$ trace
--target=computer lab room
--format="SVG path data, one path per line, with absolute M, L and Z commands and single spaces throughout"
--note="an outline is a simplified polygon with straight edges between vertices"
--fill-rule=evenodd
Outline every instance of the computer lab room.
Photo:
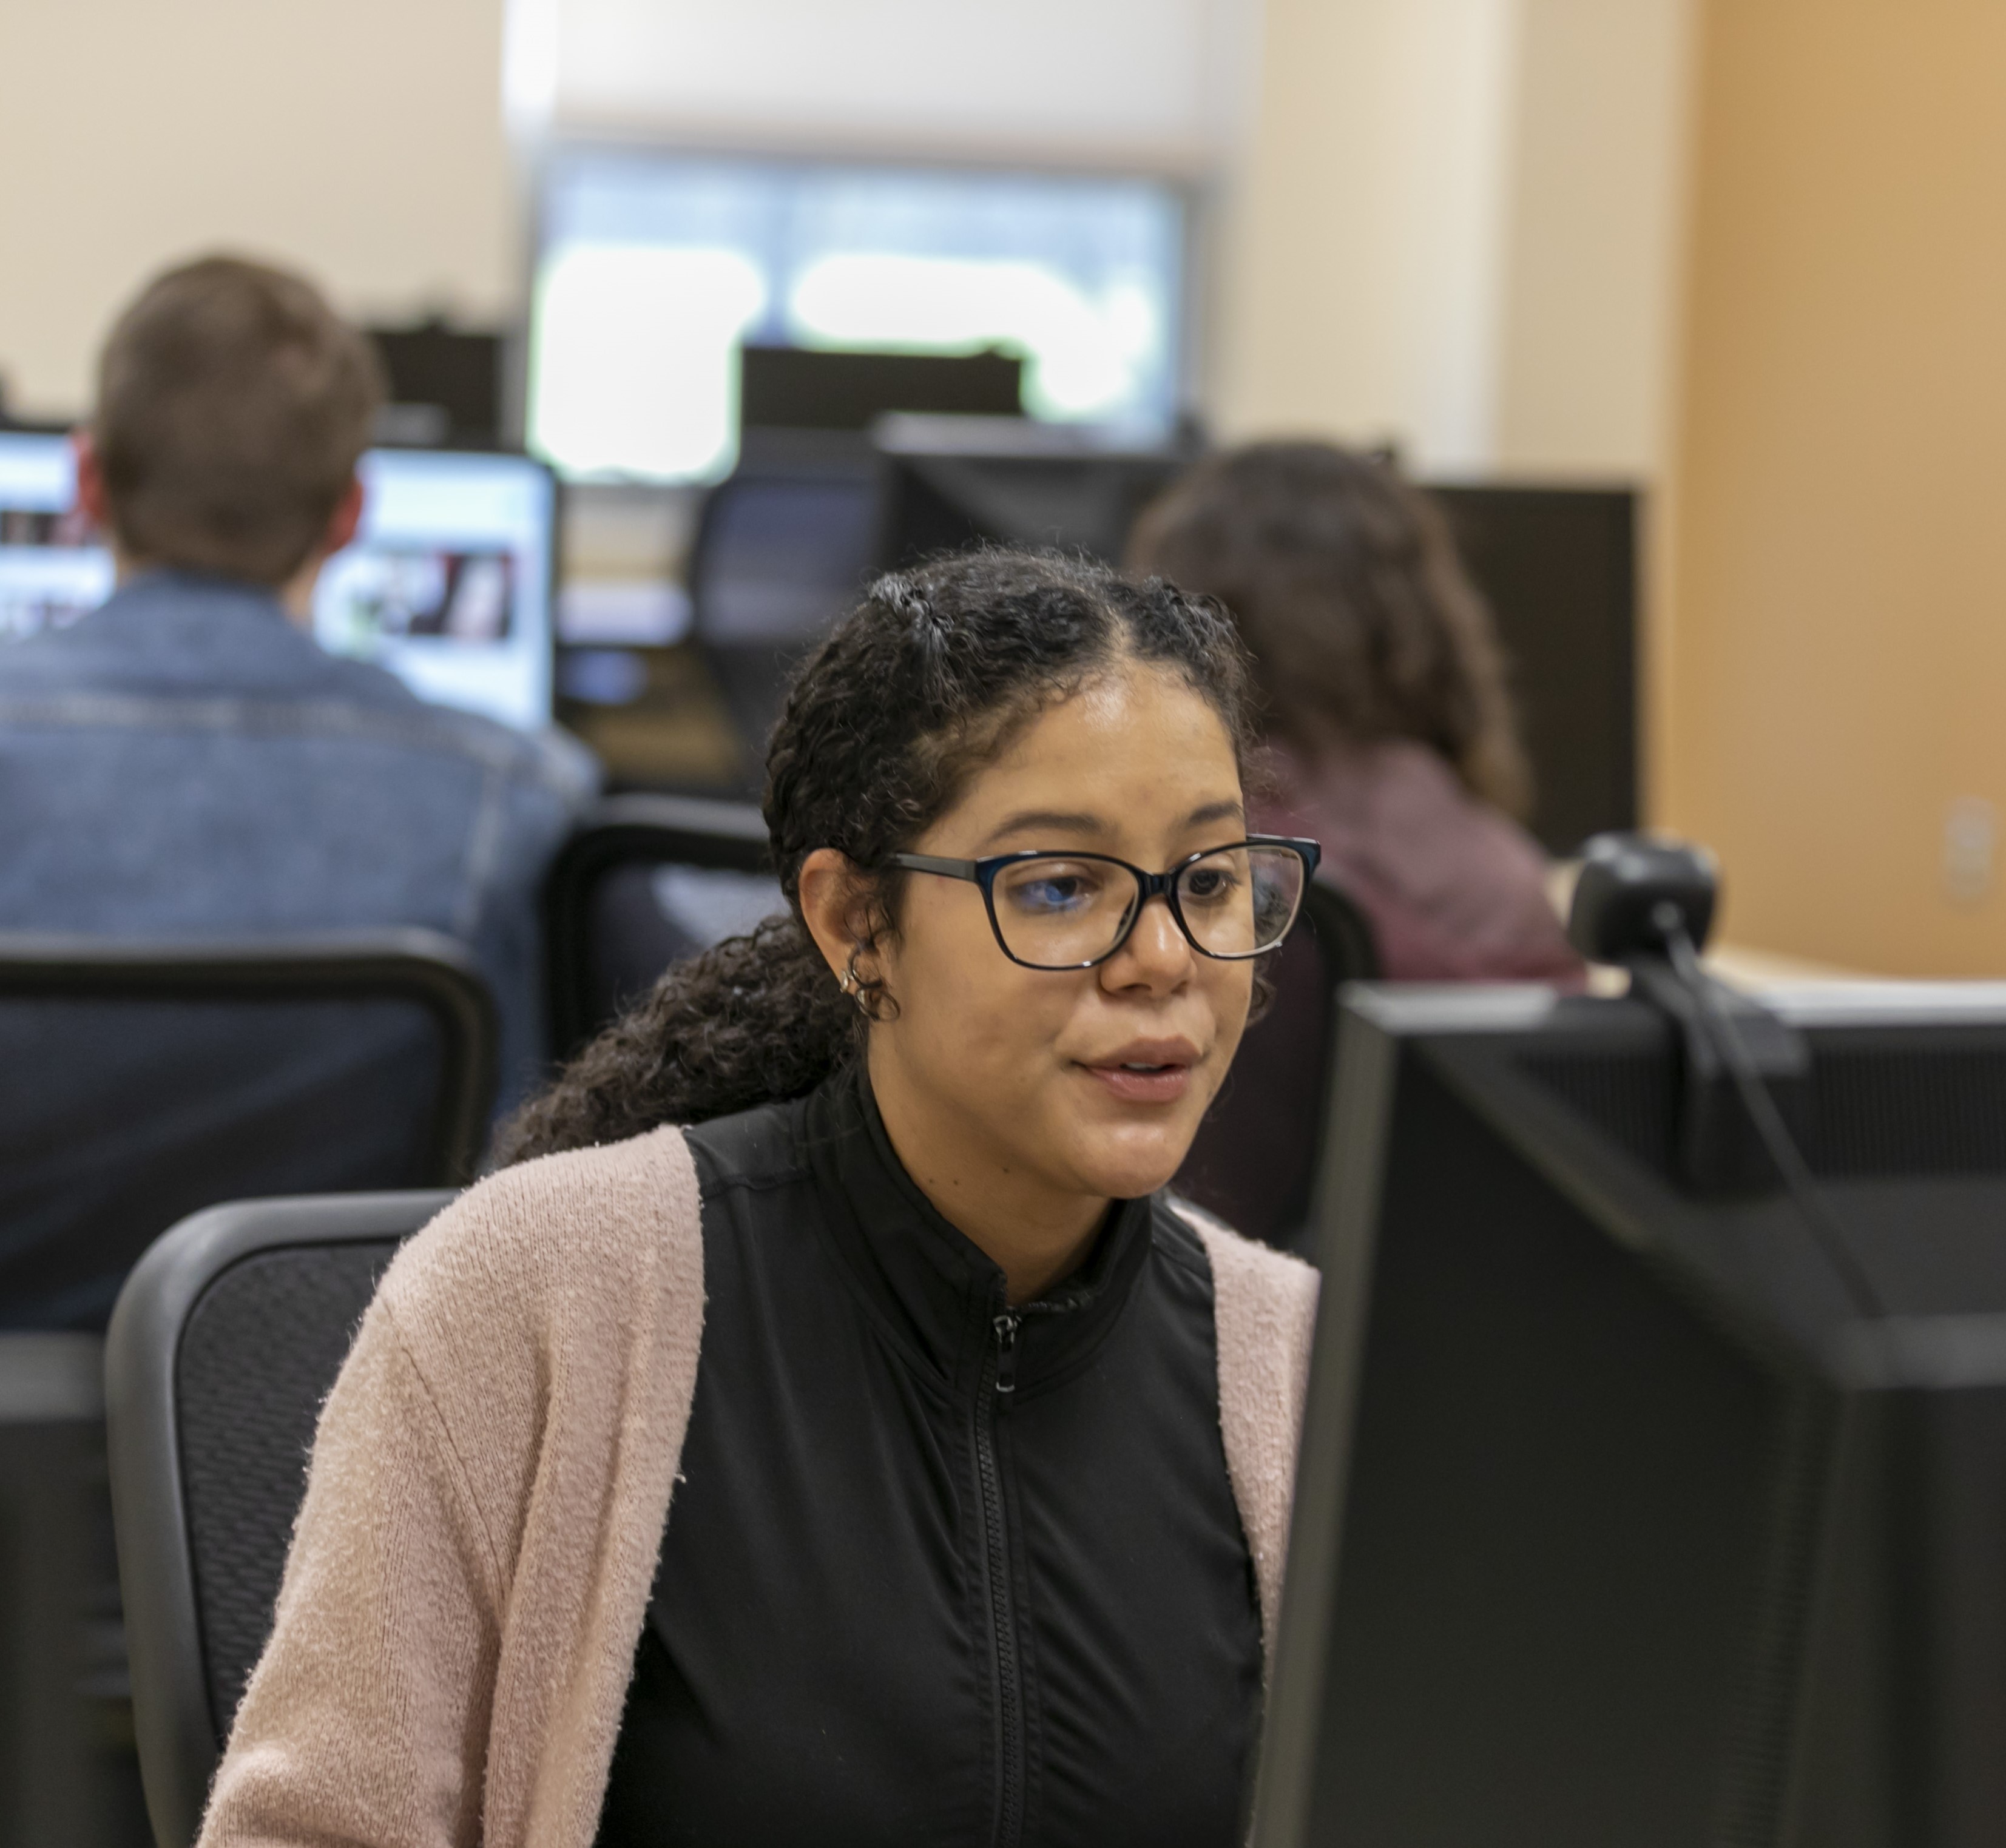
M 0 0 L 0 1848 L 2006 1848 L 2006 10 L 1986 0 Z

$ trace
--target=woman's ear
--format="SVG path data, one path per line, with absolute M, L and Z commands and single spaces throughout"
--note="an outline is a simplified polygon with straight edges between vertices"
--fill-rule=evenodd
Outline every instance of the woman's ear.
M 856 870 L 846 855 L 835 849 L 821 848 L 807 855 L 798 876 L 797 889 L 804 920 L 820 952 L 839 981 L 844 978 L 862 941 L 859 883 Z

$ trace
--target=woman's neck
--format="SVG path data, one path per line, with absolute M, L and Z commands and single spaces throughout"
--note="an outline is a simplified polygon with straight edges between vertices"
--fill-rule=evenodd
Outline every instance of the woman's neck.
M 1084 1262 L 1107 1216 L 1110 1200 L 1060 1190 L 1011 1163 L 994 1149 L 979 1124 L 970 1123 L 938 1100 L 906 1083 L 889 1061 L 873 1056 L 868 1067 L 875 1103 L 892 1149 L 907 1173 L 937 1211 L 1002 1269 L 1010 1304 L 1033 1301 L 1062 1282 Z

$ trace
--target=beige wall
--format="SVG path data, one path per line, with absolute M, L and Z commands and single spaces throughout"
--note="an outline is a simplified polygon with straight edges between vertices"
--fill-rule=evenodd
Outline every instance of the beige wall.
M 1747 943 L 1887 973 L 1994 973 L 2006 970 L 2006 901 L 1987 886 L 1985 803 L 2006 813 L 2006 242 L 1997 229 L 2006 194 L 2006 10 L 1991 0 L 1709 0 L 1701 61 L 1673 614 L 1661 697 L 1657 810 L 1666 822 L 1714 844 L 1726 867 L 1729 930 Z M 1946 819 L 1962 799 L 1966 819 L 1947 870 Z
M 1530 473 L 1612 472 L 1656 480 L 1666 465 L 1688 140 L 1690 62 L 1695 12 L 1691 0 L 1521 0 L 1496 392 L 1495 460 L 1503 469 Z
M 435 304 L 478 317 L 497 315 L 518 294 L 509 172 L 498 107 L 502 9 L 492 0 L 6 0 L 0 12 L 0 370 L 23 408 L 61 417 L 85 407 L 91 355 L 116 307 L 148 273 L 174 258 L 223 245 L 304 265 L 353 312 L 398 316 Z
M 1283 428 L 1394 440 L 1424 470 L 1656 477 L 1662 464 L 1683 171 L 1690 0 L 1267 0 L 1257 114 L 1239 178 L 1230 191 L 1212 396 L 1222 427 L 1235 435 Z

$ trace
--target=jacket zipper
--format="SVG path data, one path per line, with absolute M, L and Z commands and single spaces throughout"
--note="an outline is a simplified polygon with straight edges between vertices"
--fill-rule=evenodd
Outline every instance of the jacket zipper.
M 1007 1308 L 992 1318 L 994 1350 L 988 1366 L 988 1389 L 977 1420 L 977 1456 L 984 1517 L 998 1677 L 999 1751 L 999 1791 L 994 1840 L 998 1848 L 1014 1848 L 1022 1833 L 1024 1773 L 1024 1730 L 1020 1664 L 1012 1594 L 1007 1531 L 996 1445 L 996 1421 L 1014 1393 L 1017 1338 L 1022 1318 Z

